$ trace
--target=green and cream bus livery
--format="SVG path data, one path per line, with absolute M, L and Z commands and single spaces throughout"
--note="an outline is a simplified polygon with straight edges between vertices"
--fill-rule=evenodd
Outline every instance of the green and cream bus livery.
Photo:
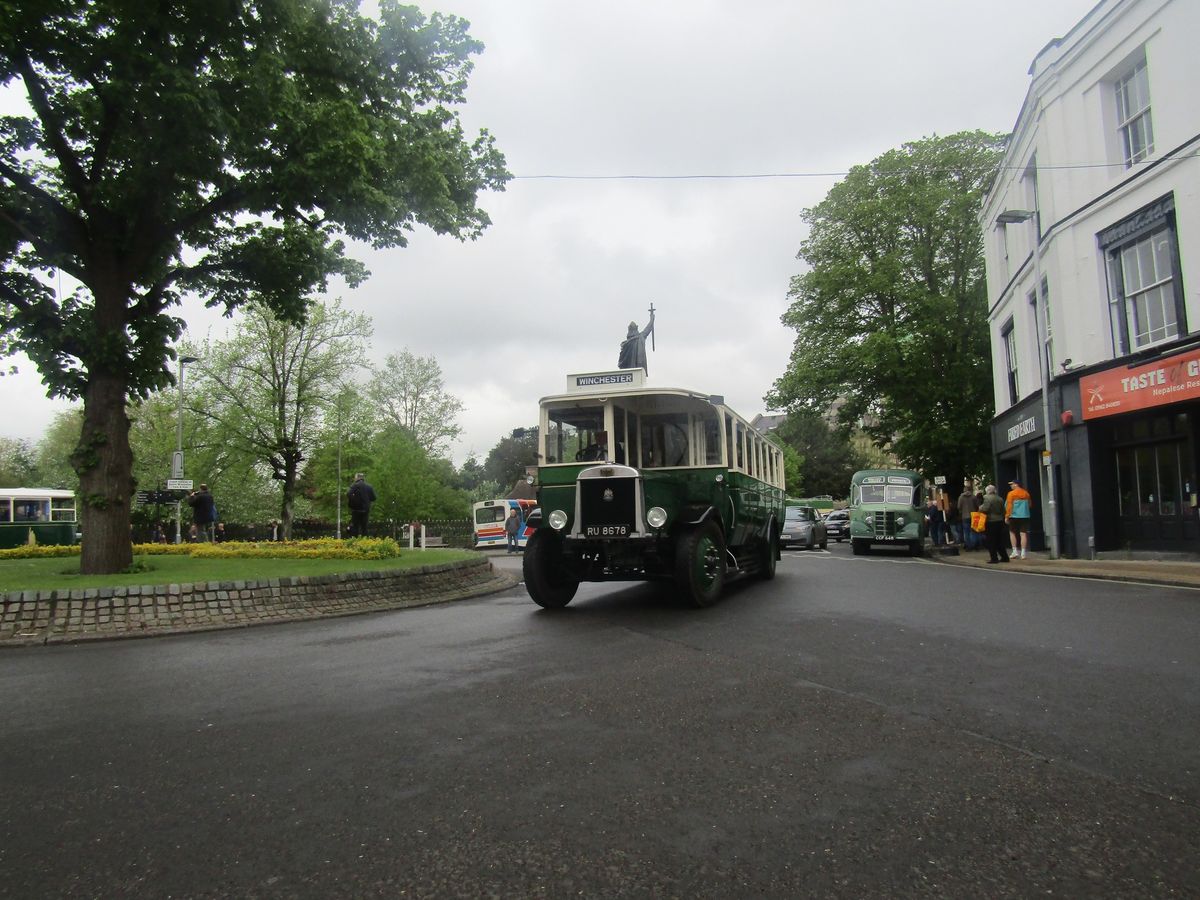
M 927 528 L 923 508 L 924 480 L 920 474 L 909 470 L 861 470 L 852 476 L 849 505 L 850 511 L 849 533 L 853 554 L 860 555 L 868 552 L 872 544 L 906 545 L 913 556 L 923 555 Z
M 543 608 L 563 607 L 572 600 L 581 581 L 673 580 L 690 603 L 705 607 L 719 598 L 728 575 L 743 573 L 772 579 L 779 556 L 779 532 L 784 506 L 783 456 L 778 446 L 723 404 L 723 398 L 687 389 L 646 387 L 643 369 L 568 376 L 567 392 L 540 400 L 539 459 L 536 481 L 538 503 L 529 523 L 538 526 L 526 549 L 522 574 L 532 599 Z
M 68 545 L 76 542 L 77 528 L 75 494 L 69 490 L 42 488 L 0 488 L 0 549 L 8 549 L 30 543 Z

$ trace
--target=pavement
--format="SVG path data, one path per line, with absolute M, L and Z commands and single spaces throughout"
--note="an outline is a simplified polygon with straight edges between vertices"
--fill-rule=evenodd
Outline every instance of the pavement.
M 1048 552 L 1030 552 L 1025 560 L 1013 556 L 1008 564 L 989 565 L 989 555 L 986 550 L 964 551 L 958 548 L 945 548 L 944 550 L 929 552 L 929 558 L 947 564 L 983 568 L 992 570 L 1076 577 L 1200 588 L 1200 558 L 1114 558 L 1106 555 L 1096 559 L 1051 559 Z

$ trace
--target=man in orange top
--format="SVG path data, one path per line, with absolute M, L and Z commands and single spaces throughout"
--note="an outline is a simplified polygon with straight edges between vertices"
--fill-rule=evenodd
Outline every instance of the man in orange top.
M 1014 553 L 1019 550 L 1019 558 L 1025 559 L 1027 555 L 1029 536 L 1028 532 L 1031 513 L 1031 496 L 1021 485 L 1017 478 L 1009 481 L 1010 489 L 1006 497 L 1006 521 L 1009 525 Z

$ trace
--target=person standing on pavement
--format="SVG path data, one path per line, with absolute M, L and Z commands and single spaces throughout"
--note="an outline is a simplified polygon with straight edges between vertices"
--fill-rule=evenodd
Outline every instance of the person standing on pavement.
M 1019 552 L 1019 558 L 1026 559 L 1029 540 L 1029 525 L 1031 514 L 1031 498 L 1029 493 L 1025 490 L 1017 479 L 1009 481 L 1010 489 L 1005 500 L 1006 510 L 1006 517 L 1012 537 L 1012 545 L 1015 552 Z
M 505 531 L 507 546 L 507 553 L 512 554 L 518 552 L 519 548 L 518 543 L 518 539 L 521 523 L 517 508 L 513 508 L 509 510 L 509 515 L 505 522 Z
M 985 541 L 990 556 L 988 564 L 1005 563 L 1009 562 L 1005 524 L 1006 505 L 997 493 L 994 485 L 987 485 L 984 492 L 984 499 L 978 510 L 986 514 L 986 524 Z
M 934 546 L 939 546 L 943 543 L 944 515 L 936 500 L 931 498 L 928 503 L 925 510 L 925 514 L 928 525 L 928 531 Z
M 197 540 L 203 542 L 209 542 L 213 540 L 212 527 L 217 518 L 216 513 L 215 501 L 206 483 L 201 483 L 198 491 L 191 492 L 186 499 L 187 504 L 192 508 Z
M 957 501 L 957 509 L 962 535 L 963 548 L 969 551 L 976 549 L 978 541 L 977 535 L 971 527 L 971 514 L 978 510 L 978 505 L 970 480 L 965 480 L 963 490 Z
M 351 514 L 350 535 L 354 537 L 368 537 L 368 530 L 369 514 L 371 505 L 376 499 L 376 495 L 371 485 L 365 481 L 364 473 L 357 473 L 348 492 L 348 504 Z

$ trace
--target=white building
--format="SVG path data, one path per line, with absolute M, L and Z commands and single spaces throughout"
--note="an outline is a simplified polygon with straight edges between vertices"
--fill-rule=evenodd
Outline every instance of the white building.
M 1200 551 L 1197 505 L 1200 440 L 1200 156 L 1200 3 L 1195 0 L 1102 0 L 1065 36 L 1048 43 L 1029 68 L 1032 78 L 996 183 L 984 202 L 981 220 L 985 243 L 996 412 L 992 434 L 997 485 L 1018 476 L 1035 498 L 1034 545 L 1043 539 L 1043 511 L 1055 508 L 1062 555 L 1086 556 L 1092 539 L 1098 551 L 1125 548 Z M 1041 301 L 1034 304 L 1034 284 L 1042 281 Z M 1051 454 L 1045 455 L 1047 421 L 1051 431 Z M 1052 475 L 1056 504 L 1048 503 Z

